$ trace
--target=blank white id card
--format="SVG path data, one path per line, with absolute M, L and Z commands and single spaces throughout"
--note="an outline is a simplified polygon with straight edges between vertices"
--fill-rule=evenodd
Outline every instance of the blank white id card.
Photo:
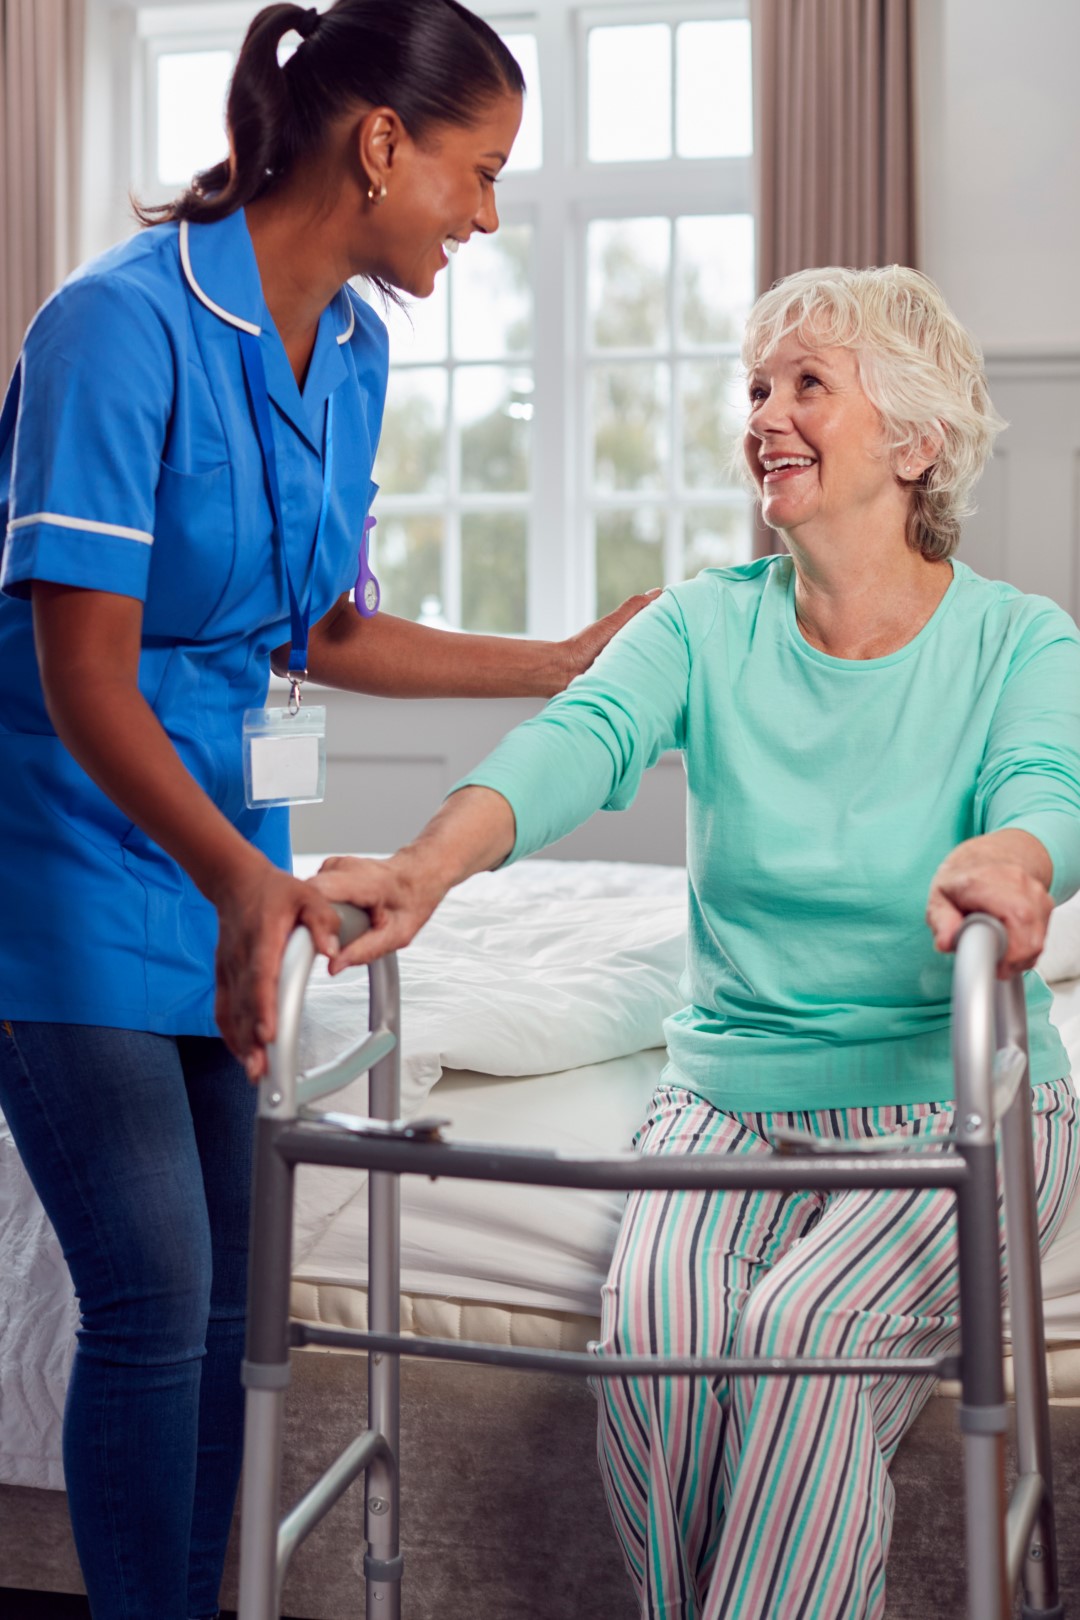
M 324 706 L 301 707 L 294 715 L 286 707 L 246 710 L 243 721 L 243 759 L 246 805 L 251 809 L 319 802 L 324 798 L 326 763 L 326 710 Z

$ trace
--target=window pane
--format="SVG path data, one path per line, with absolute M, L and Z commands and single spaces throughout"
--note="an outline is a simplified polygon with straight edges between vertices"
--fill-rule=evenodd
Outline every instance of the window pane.
M 353 282 L 379 314 L 389 332 L 391 364 L 445 361 L 448 351 L 448 304 L 446 271 L 437 274 L 433 293 L 428 298 L 410 301 L 405 309 L 390 301 L 384 301 L 376 290 L 363 281 Z
M 522 123 L 506 168 L 507 173 L 539 169 L 542 161 L 542 110 L 540 72 L 536 38 L 530 34 L 509 34 L 501 36 L 521 68 L 526 84 Z
M 445 442 L 447 381 L 445 372 L 433 369 L 391 371 L 382 433 L 378 449 L 375 477 L 387 494 L 410 494 L 439 491 L 445 488 Z
M 680 366 L 681 420 L 683 444 L 683 481 L 687 488 L 721 488 L 735 481 L 739 445 L 746 421 L 745 394 L 738 368 L 732 363 L 713 362 L 686 363 Z
M 668 430 L 669 368 L 652 364 L 627 364 L 595 368 L 593 379 L 594 485 L 600 490 L 654 490 L 663 486 L 669 451 Z
M 157 62 L 157 179 L 162 185 L 187 184 L 194 174 L 217 164 L 227 155 L 228 145 L 224 121 L 225 101 L 234 58 L 228 50 L 164 53 Z
M 527 625 L 527 519 L 525 513 L 463 513 L 461 521 L 462 594 L 462 628 L 491 633 L 524 633 Z
M 681 341 L 692 344 L 739 343 L 754 295 L 753 220 L 749 214 L 712 217 L 683 217 L 676 222 L 677 283 Z
M 468 491 L 525 491 L 529 484 L 533 379 L 531 371 L 523 368 L 514 369 L 480 366 L 459 370 L 455 378 L 455 412 L 460 434 L 461 456 L 461 489 Z
M 532 297 L 530 281 L 530 226 L 508 226 L 490 238 L 476 235 L 454 260 L 451 271 L 454 353 L 461 358 L 501 358 L 527 352 L 531 346 Z
M 663 24 L 592 28 L 588 36 L 588 157 L 596 162 L 662 159 L 671 157 L 670 63 L 671 29 Z
M 668 219 L 642 219 L 591 222 L 587 239 L 590 334 L 593 345 L 656 348 L 667 342 L 667 308 L 666 285 L 669 271 L 670 227 Z
M 596 517 L 596 610 L 599 616 L 611 611 L 630 595 L 648 590 L 663 583 L 663 545 L 664 523 L 663 513 L 657 508 L 642 508 L 631 511 L 598 513 Z
M 743 156 L 752 152 L 752 123 L 750 25 L 748 20 L 686 22 L 678 27 L 676 47 L 676 135 L 678 155 L 685 157 Z
M 385 610 L 397 616 L 412 619 L 425 617 L 429 620 L 441 616 L 443 520 L 438 514 L 408 517 L 396 515 L 381 517 L 372 533 L 372 565 L 379 581 Z
M 749 561 L 751 554 L 751 505 L 748 499 L 745 503 L 687 510 L 684 520 L 684 578 L 691 578 L 704 568 L 726 567 Z

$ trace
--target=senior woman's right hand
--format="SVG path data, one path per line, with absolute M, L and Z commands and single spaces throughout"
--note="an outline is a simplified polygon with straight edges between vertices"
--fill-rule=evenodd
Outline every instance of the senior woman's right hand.
M 312 883 L 331 901 L 348 903 L 370 912 L 372 928 L 331 958 L 330 974 L 367 963 L 410 944 L 451 888 L 478 872 L 495 868 L 510 854 L 515 842 L 515 817 L 507 800 L 497 791 L 475 784 L 454 791 L 414 840 L 386 860 L 341 856 L 327 859 Z
M 346 948 L 332 955 L 328 971 L 333 976 L 348 967 L 363 965 L 408 945 L 426 923 L 446 893 L 449 885 L 422 875 L 404 853 L 384 859 L 341 856 L 327 858 L 312 883 L 329 900 L 353 905 L 369 913 L 372 927 Z

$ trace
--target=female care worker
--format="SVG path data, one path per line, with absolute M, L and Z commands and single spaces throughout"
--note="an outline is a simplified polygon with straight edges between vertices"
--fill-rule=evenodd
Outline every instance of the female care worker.
M 241 1358 L 253 1080 L 263 1073 L 280 951 L 294 925 L 306 922 L 322 951 L 335 952 L 335 914 L 322 895 L 290 876 L 287 803 L 316 790 L 319 724 L 265 708 L 270 667 L 352 690 L 396 696 L 553 694 L 585 666 L 640 601 L 561 645 L 448 635 L 378 614 L 363 539 L 387 376 L 387 333 L 348 278 L 424 298 L 447 261 L 446 246 L 498 228 L 493 186 L 520 125 L 523 83 L 517 65 L 495 33 L 453 0 L 340 0 L 325 13 L 273 4 L 252 22 L 227 100 L 230 155 L 136 237 L 82 268 L 33 321 L 0 420 L 0 519 L 4 520 L 0 653 L 9 698 L 0 717 L 0 883 L 0 1105 L 63 1247 L 80 1301 L 81 1329 L 65 1414 L 64 1463 L 75 1538 L 95 1620 L 187 1620 L 214 1615 L 241 1456 Z M 291 29 L 302 41 L 282 67 L 278 47 Z

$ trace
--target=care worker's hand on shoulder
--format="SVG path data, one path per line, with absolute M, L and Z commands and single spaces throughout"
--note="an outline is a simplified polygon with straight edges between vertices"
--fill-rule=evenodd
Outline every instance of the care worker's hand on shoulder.
M 554 695 L 590 667 L 609 641 L 636 615 L 661 595 L 663 587 L 657 587 L 647 592 L 636 594 L 625 600 L 619 607 L 560 644 L 565 654 L 566 676 L 562 686 L 557 687 L 550 695 Z
M 267 1047 L 276 1035 L 278 974 L 286 943 L 296 926 L 308 927 L 318 951 L 333 959 L 340 951 L 338 918 L 331 902 L 310 883 L 303 882 L 281 871 L 252 849 L 250 861 L 239 862 L 212 895 L 219 917 L 219 938 L 216 956 L 216 1020 L 226 1045 L 245 1066 L 250 1081 L 259 1081 L 267 1072 Z

